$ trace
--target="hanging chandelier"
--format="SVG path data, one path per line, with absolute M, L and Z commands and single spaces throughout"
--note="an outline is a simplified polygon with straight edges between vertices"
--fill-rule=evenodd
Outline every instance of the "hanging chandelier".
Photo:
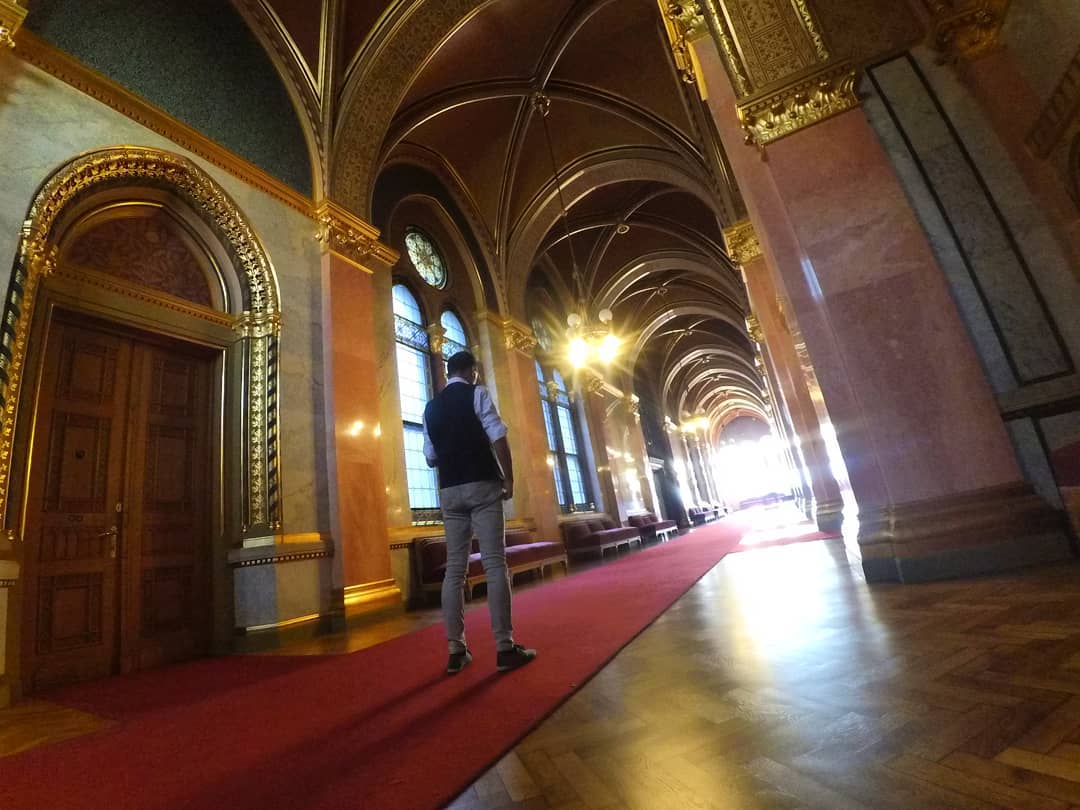
M 571 262 L 575 309 L 568 315 L 566 332 L 567 358 L 574 368 L 578 369 L 596 364 L 609 365 L 617 359 L 622 342 L 612 329 L 613 313 L 609 308 L 600 309 L 595 319 L 590 318 L 588 303 L 588 293 L 585 281 L 577 262 L 569 224 L 569 214 L 564 198 L 561 180 L 554 153 L 548 122 L 548 115 L 550 111 L 550 98 L 538 90 L 533 97 L 534 109 L 540 116 L 560 206 L 562 219 Z M 626 233 L 626 225 L 621 223 L 618 233 Z

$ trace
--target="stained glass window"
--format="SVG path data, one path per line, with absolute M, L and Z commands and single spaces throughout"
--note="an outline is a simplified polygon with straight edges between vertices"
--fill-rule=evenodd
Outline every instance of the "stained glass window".
M 468 341 L 464 328 L 459 318 L 451 310 L 445 310 L 441 317 L 441 324 L 445 333 L 443 349 L 443 357 L 447 359 L 456 353 L 467 349 Z
M 430 285 L 440 289 L 446 286 L 447 278 L 445 263 L 441 254 L 431 239 L 423 232 L 415 228 L 407 228 L 405 238 L 406 250 L 413 265 L 423 280 Z
M 439 509 L 437 475 L 434 469 L 428 467 L 423 452 L 423 411 L 432 394 L 427 338 L 419 305 L 411 292 L 403 284 L 393 286 L 397 367 L 400 405 L 404 434 L 404 447 L 409 498 L 414 516 Z

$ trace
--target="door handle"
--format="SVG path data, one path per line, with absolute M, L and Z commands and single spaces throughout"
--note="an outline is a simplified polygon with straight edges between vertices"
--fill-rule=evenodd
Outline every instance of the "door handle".
M 116 558 L 117 554 L 118 528 L 115 524 L 107 530 L 97 535 L 98 538 L 110 537 L 109 552 L 109 558 Z

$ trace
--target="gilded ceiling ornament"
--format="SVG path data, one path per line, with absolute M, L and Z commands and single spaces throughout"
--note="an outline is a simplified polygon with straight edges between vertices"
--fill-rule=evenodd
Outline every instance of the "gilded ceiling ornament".
M 933 15 L 931 43 L 941 54 L 942 61 L 973 60 L 985 55 L 998 46 L 1001 31 L 1011 0 L 928 0 L 924 1 Z
M 517 351 L 531 357 L 535 355 L 537 340 L 529 327 L 513 320 L 509 319 L 503 322 L 503 329 L 505 346 L 508 350 Z
M 728 254 L 735 263 L 742 266 L 762 256 L 762 250 L 753 225 L 749 219 L 745 219 L 723 230 L 723 236 Z
M 856 69 L 846 61 L 818 71 L 781 89 L 740 103 L 737 109 L 748 143 L 762 147 L 769 143 L 859 106 L 859 100 L 855 91 Z
M 0 519 L 10 524 L 7 510 L 14 434 L 35 303 L 41 282 L 56 270 L 57 252 L 54 229 L 66 208 L 88 194 L 114 187 L 163 186 L 178 195 L 214 230 L 230 254 L 240 282 L 243 312 L 237 321 L 244 367 L 246 413 L 244 423 L 244 531 L 271 531 L 280 525 L 278 426 L 278 334 L 280 314 L 277 286 L 267 254 L 244 217 L 217 184 L 190 160 L 167 152 L 137 147 L 120 147 L 101 150 L 77 159 L 55 173 L 37 193 L 24 226 L 0 333 L 0 403 L 3 418 L 0 430 Z
M 335 253 L 361 269 L 372 273 L 372 260 L 386 266 L 392 266 L 398 259 L 398 253 L 378 241 L 378 230 L 330 200 L 323 200 L 316 206 L 314 217 L 318 226 L 317 237 L 324 251 Z
M 10 0 L 0 0 L 0 47 L 15 48 L 14 36 L 21 26 L 27 13 L 27 9 Z

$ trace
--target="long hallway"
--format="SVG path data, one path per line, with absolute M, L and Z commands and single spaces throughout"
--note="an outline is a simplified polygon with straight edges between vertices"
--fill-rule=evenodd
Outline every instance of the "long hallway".
M 1080 804 L 1080 587 L 1077 563 L 973 580 L 926 585 L 866 585 L 859 565 L 848 562 L 843 541 L 835 540 L 732 553 L 563 706 L 451 805 L 455 808 L 828 808 L 1063 808 Z

